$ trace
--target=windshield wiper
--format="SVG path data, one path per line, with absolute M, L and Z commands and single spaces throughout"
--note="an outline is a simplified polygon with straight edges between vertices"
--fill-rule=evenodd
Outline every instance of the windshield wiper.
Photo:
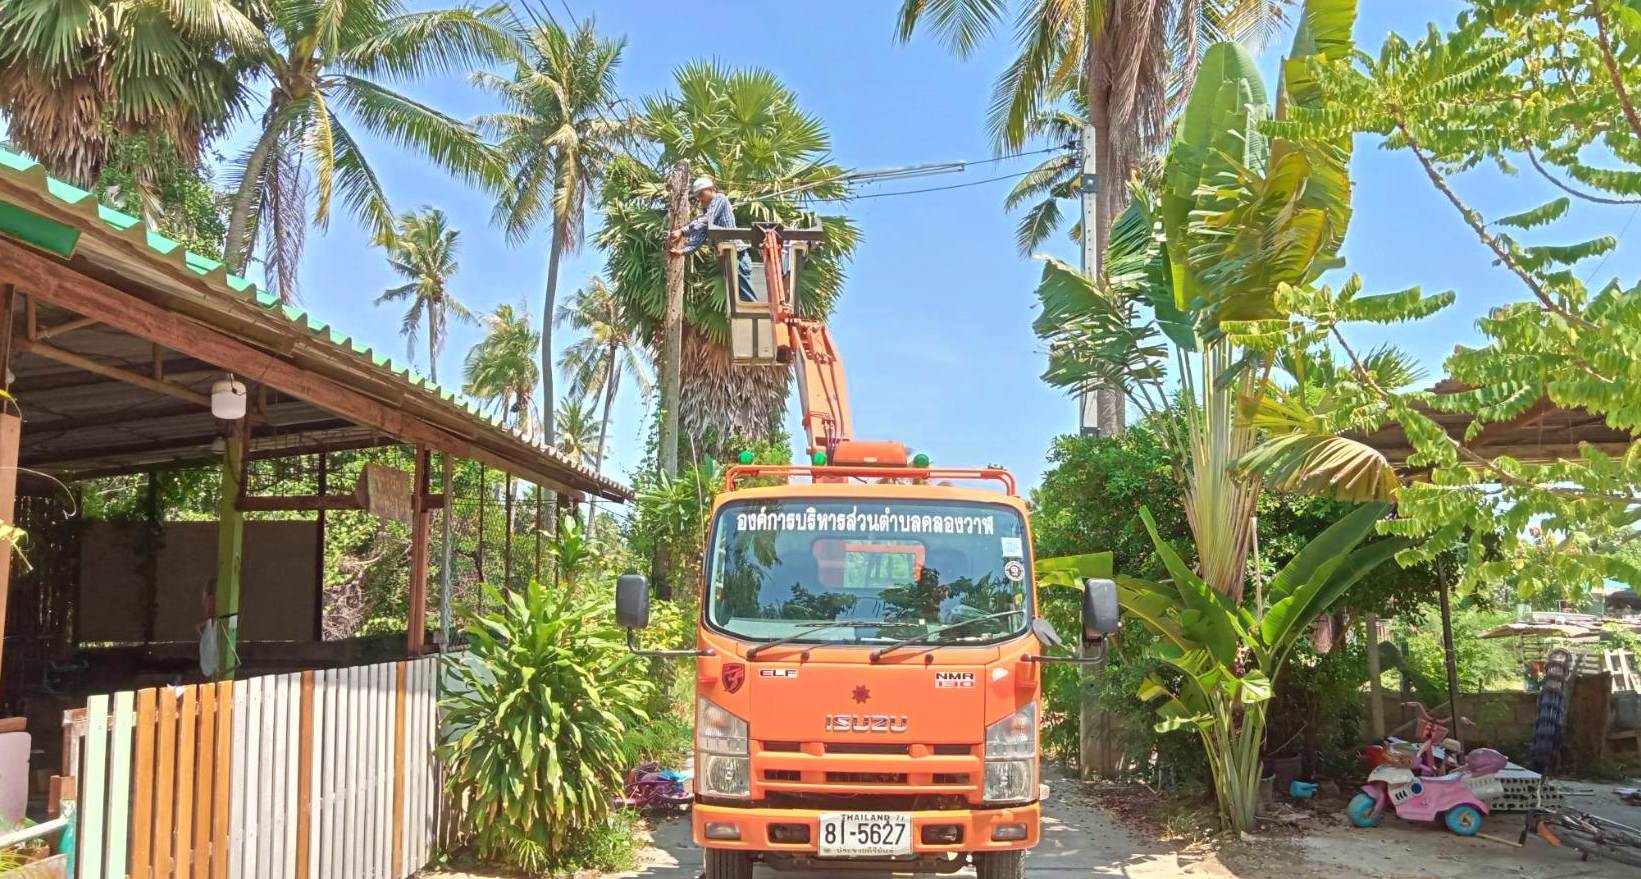
M 758 654 L 768 649 L 801 641 L 817 631 L 831 628 L 849 626 L 877 626 L 894 625 L 896 621 L 882 620 L 834 620 L 822 622 L 804 624 L 801 631 L 776 640 L 759 644 L 748 650 L 745 658 L 749 661 L 755 660 Z
M 873 651 L 870 655 L 870 660 L 875 662 L 894 650 L 922 642 L 946 632 L 966 627 L 976 623 L 994 620 L 1023 613 L 1019 608 L 972 618 L 943 626 L 916 636 L 895 642 Z

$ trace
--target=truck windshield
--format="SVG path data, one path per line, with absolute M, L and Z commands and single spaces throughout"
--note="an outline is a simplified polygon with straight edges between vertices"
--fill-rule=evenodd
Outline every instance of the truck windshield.
M 902 500 L 867 504 L 852 500 L 787 499 L 726 504 L 715 519 L 709 566 L 708 622 L 731 635 L 757 640 L 791 639 L 797 642 L 882 644 L 934 632 L 942 626 L 973 619 L 973 624 L 930 635 L 929 644 L 976 643 L 999 640 L 1024 630 L 1031 616 L 1024 524 L 1019 513 L 1004 505 L 979 502 Z

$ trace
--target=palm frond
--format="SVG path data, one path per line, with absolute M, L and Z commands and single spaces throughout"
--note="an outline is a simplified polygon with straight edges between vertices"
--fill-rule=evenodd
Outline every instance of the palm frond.
M 1006 0 L 904 0 L 899 14 L 896 37 L 902 42 L 909 41 L 922 21 L 926 18 L 938 37 L 945 41 L 955 54 L 966 58 L 974 52 L 982 40 L 990 34 L 1000 22 L 1006 7 Z

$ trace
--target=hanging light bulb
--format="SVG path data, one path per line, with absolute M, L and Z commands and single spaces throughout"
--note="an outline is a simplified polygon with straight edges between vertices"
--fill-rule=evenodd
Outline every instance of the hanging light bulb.
M 213 384 L 210 397 L 212 415 L 219 419 L 226 420 L 238 420 L 245 417 L 247 409 L 247 392 L 244 384 L 234 379 L 231 375 Z

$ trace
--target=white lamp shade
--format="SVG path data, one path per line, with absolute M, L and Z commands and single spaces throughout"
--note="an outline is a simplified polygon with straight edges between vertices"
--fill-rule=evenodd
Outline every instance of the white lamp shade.
M 224 420 L 238 420 L 245 417 L 247 405 L 247 391 L 243 383 L 230 379 L 223 379 L 214 383 L 211 392 L 211 412 L 216 418 Z

